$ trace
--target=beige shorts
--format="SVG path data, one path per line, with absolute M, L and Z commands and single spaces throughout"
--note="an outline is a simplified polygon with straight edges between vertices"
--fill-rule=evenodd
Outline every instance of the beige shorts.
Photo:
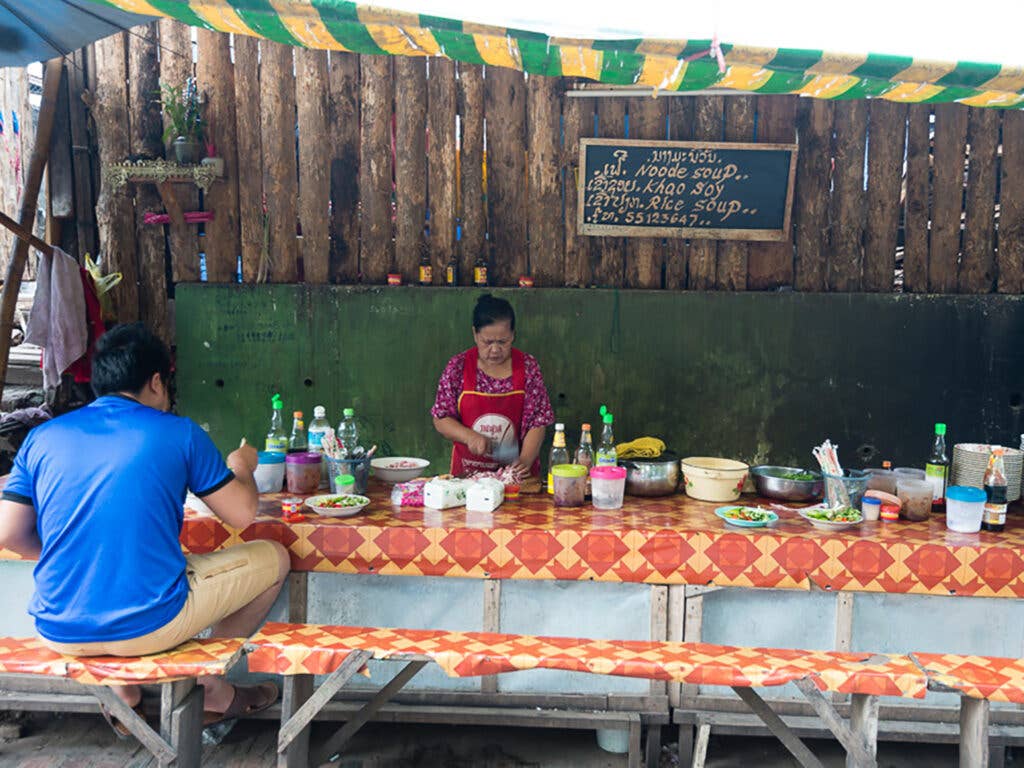
M 59 643 L 40 638 L 44 644 L 61 653 L 77 656 L 113 655 L 126 657 L 148 655 L 170 649 L 193 637 L 206 628 L 246 606 L 279 580 L 279 560 L 276 547 L 269 541 L 255 541 L 207 554 L 186 556 L 186 573 L 189 591 L 185 604 L 177 616 L 164 626 L 143 636 L 126 640 L 79 643 Z

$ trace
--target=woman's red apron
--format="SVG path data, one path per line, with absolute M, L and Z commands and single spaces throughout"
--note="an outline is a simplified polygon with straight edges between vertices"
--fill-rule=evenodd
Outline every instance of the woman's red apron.
M 478 456 L 471 453 L 464 443 L 454 443 L 450 471 L 457 476 L 464 476 L 476 472 L 494 471 L 503 466 L 493 456 L 505 459 L 504 464 L 512 463 L 518 459 L 522 438 L 520 434 L 525 402 L 525 366 L 523 353 L 516 349 L 512 350 L 512 388 L 510 392 L 498 394 L 484 393 L 477 390 L 478 351 L 475 347 L 467 352 L 464 366 L 462 391 L 457 406 L 461 424 L 490 439 L 492 446 L 492 456 Z M 533 474 L 539 474 L 539 464 L 533 470 Z

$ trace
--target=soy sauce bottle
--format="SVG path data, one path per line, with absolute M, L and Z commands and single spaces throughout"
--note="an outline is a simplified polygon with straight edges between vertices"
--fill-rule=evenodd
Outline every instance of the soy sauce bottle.
M 925 466 L 926 479 L 932 487 L 933 497 L 931 512 L 941 514 L 945 514 L 945 493 L 947 484 L 949 465 L 949 460 L 946 449 L 946 424 L 938 422 L 935 426 L 935 436 L 931 454 Z
M 986 502 L 983 510 L 982 529 L 995 532 L 1003 531 L 1005 527 L 1007 504 L 1007 481 L 1005 473 L 1003 458 L 1003 448 L 994 446 L 991 451 L 989 462 L 984 478 L 984 490 L 986 494 Z

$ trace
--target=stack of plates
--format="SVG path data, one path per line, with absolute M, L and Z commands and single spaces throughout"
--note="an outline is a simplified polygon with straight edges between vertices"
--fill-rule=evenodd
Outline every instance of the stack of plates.
M 991 447 L 986 444 L 976 444 L 964 443 L 954 445 L 950 482 L 951 485 L 982 487 Z M 1007 477 L 1008 489 L 1008 501 L 1014 501 L 1020 498 L 1022 471 L 1024 467 L 1024 452 L 1007 446 L 1004 450 L 1004 465 Z

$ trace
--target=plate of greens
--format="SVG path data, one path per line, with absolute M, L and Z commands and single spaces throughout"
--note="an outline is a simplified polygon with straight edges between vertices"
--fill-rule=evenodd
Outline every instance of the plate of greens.
M 364 496 L 352 494 L 331 494 L 311 497 L 305 500 L 305 504 L 321 516 L 340 517 L 347 517 L 357 514 L 370 504 L 370 499 Z
M 728 524 L 740 527 L 763 527 L 778 520 L 778 515 L 772 511 L 746 506 L 724 506 L 716 509 L 714 513 Z
M 822 505 L 818 505 L 799 510 L 799 514 L 813 526 L 825 530 L 843 530 L 860 524 L 863 519 L 861 512 L 852 507 L 827 508 Z

